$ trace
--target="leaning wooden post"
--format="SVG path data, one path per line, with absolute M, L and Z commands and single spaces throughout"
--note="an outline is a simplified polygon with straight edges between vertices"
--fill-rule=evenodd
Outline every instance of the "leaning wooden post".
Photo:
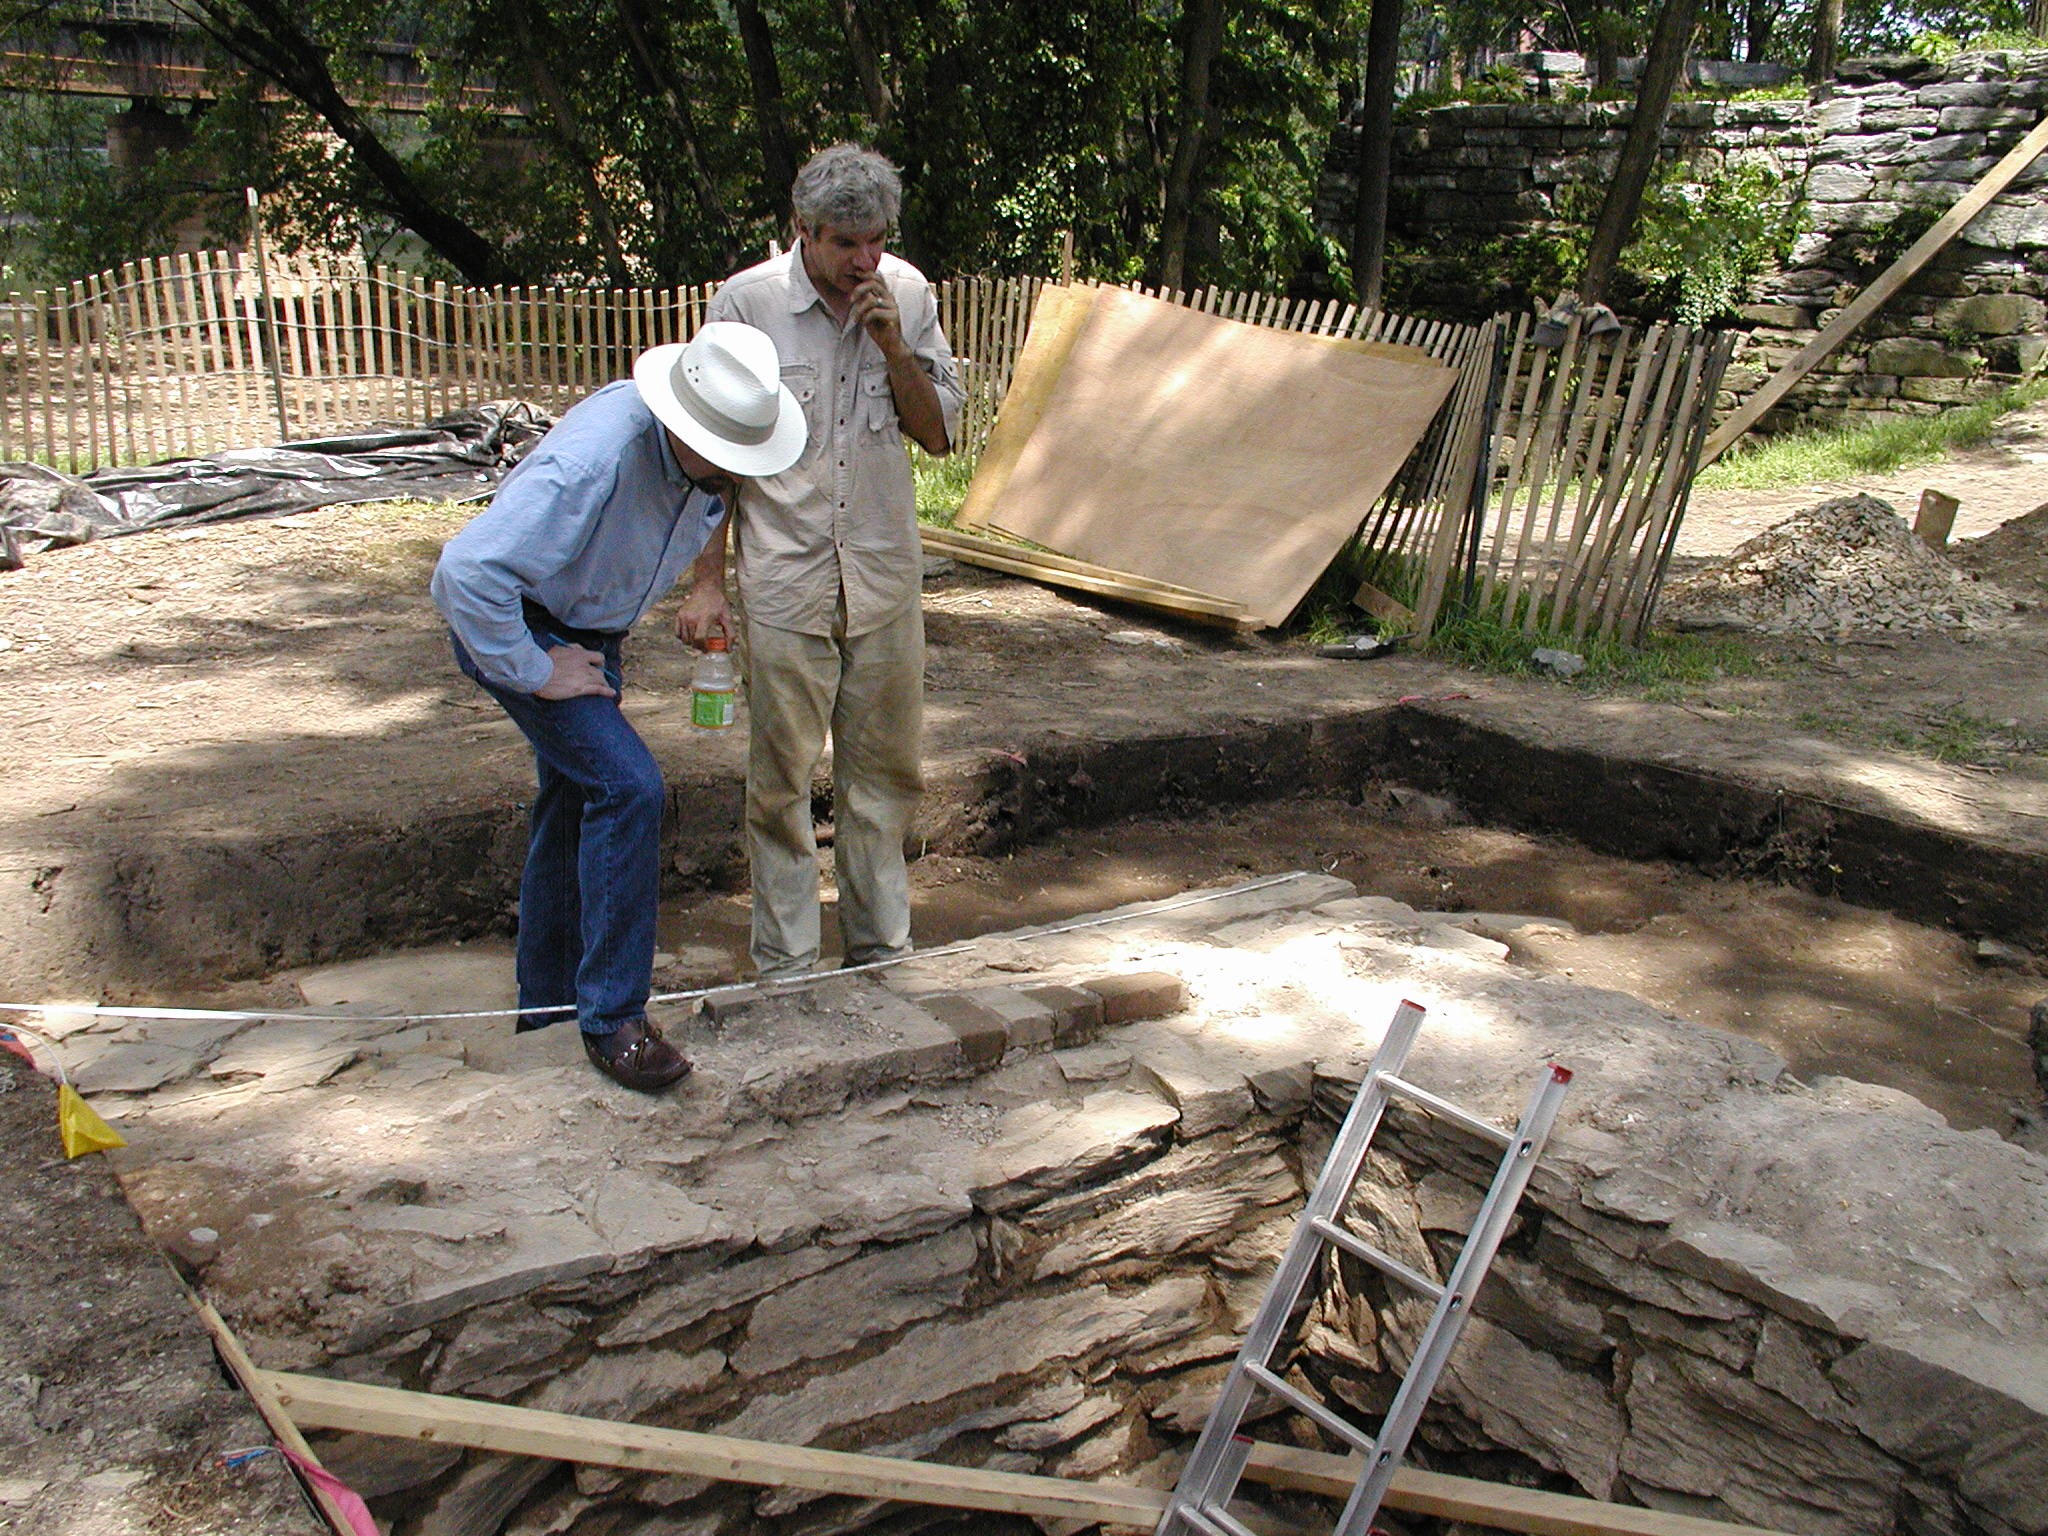
M 2048 118 L 2044 118 L 1938 221 L 1842 311 L 1833 322 L 1784 365 L 1710 437 L 1702 452 L 1700 468 L 1712 463 L 1883 304 L 2048 148 Z
M 290 441 L 291 433 L 282 376 L 282 357 L 261 230 L 259 194 L 253 186 L 245 189 L 249 213 L 251 253 L 258 270 L 260 299 L 263 311 L 263 325 L 269 359 L 268 370 L 272 385 L 281 441 Z

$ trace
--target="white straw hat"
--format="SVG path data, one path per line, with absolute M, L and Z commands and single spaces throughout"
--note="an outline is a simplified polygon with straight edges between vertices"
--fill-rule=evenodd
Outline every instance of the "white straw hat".
M 772 339 L 757 328 L 737 322 L 707 322 L 687 344 L 661 344 L 642 353 L 635 362 L 634 381 L 643 401 L 667 429 L 711 462 L 734 474 L 752 477 L 773 475 L 791 466 L 805 449 L 806 427 L 801 405 L 780 379 L 779 357 Z

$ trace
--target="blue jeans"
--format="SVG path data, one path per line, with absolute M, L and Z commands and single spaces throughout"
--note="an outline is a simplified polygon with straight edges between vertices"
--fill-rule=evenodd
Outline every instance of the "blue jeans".
M 643 1015 L 651 987 L 659 881 L 659 835 L 664 785 L 654 757 L 621 713 L 618 699 L 590 696 L 553 701 L 501 689 L 482 678 L 459 640 L 453 640 L 457 665 L 502 706 L 535 751 L 537 783 L 520 894 L 516 966 L 520 1008 L 554 1011 L 521 1015 L 520 1028 L 535 1028 L 573 1014 L 586 1034 L 607 1034 Z M 615 690 L 623 691 L 619 644 L 615 638 L 603 645 L 605 677 Z M 543 650 L 573 643 L 530 621 L 529 630 Z

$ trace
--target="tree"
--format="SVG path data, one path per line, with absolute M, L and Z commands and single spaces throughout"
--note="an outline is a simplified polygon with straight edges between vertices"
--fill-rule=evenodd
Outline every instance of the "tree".
M 1630 240 L 1648 182 L 1660 152 L 1663 129 L 1675 89 L 1684 70 L 1688 48 L 1695 25 L 1699 0 L 1663 0 L 1638 86 L 1634 112 L 1590 241 L 1578 291 L 1587 304 L 1602 300 L 1621 253 Z
M 1169 289 L 1182 287 L 1187 274 L 1187 246 L 1196 181 L 1211 117 L 1210 89 L 1212 76 L 1224 42 L 1224 0 L 1188 0 L 1183 10 L 1181 54 L 1180 97 L 1173 151 L 1166 178 L 1159 249 L 1158 283 Z
M 328 64 L 334 49 L 311 32 L 317 12 L 338 13 L 339 30 L 356 30 L 360 41 L 364 7 L 287 5 L 279 0 L 168 0 L 176 11 L 191 21 L 233 59 L 310 108 L 344 144 L 380 194 L 385 210 L 442 254 L 471 283 L 482 285 L 517 281 L 522 275 L 494 242 L 454 212 L 413 174 L 337 81 Z
M 1804 75 L 1809 85 L 1824 89 L 1834 78 L 1837 54 L 1843 19 L 1843 0 L 1816 0 L 1811 46 Z
M 773 34 L 757 0 L 732 0 L 751 87 L 763 174 L 776 212 L 777 224 L 786 227 L 790 216 L 789 190 L 798 168 L 791 135 L 780 68 L 777 61 Z
M 1352 266 L 1359 304 L 1377 308 L 1382 300 L 1388 190 L 1390 181 L 1394 99 L 1404 5 L 1402 0 L 1372 0 L 1368 33 L 1366 71 L 1359 115 L 1358 193 L 1353 228 Z

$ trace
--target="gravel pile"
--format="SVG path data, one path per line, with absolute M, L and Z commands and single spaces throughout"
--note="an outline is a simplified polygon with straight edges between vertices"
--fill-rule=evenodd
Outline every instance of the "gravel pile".
M 1658 605 L 1658 619 L 1681 630 L 1728 629 L 1823 638 L 1857 632 L 1930 633 L 1992 627 L 2010 620 L 2015 609 L 2011 594 L 1979 581 L 1921 542 L 1891 505 L 1866 494 L 1830 500 L 1779 524 L 1736 548 L 1726 557 L 1667 585 Z

